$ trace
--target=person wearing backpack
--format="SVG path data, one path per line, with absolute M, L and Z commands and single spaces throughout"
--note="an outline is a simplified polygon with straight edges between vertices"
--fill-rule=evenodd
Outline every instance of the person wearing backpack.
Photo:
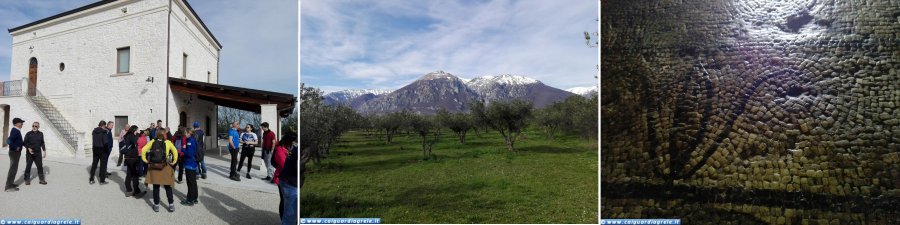
M 174 202 L 172 188 L 174 185 L 174 164 L 178 159 L 178 152 L 173 143 L 166 139 L 166 130 L 159 128 L 157 136 L 146 145 L 142 151 L 141 157 L 143 161 L 149 165 L 149 171 L 144 182 L 153 185 L 153 196 L 154 202 L 153 211 L 159 212 L 159 189 L 162 184 L 165 189 L 169 204 L 167 210 L 174 213 Z
M 106 169 L 109 156 L 106 150 L 110 145 L 111 147 L 111 142 L 107 142 L 106 136 L 109 131 L 106 129 L 107 125 L 106 121 L 101 120 L 96 128 L 92 132 L 92 152 L 93 157 L 90 172 L 90 176 L 89 183 L 94 185 L 96 172 L 99 162 L 100 170 L 99 174 L 100 178 L 100 184 L 107 184 L 106 179 L 107 175 L 107 171 Z
M 255 153 L 255 148 L 258 143 L 258 139 L 257 135 L 253 131 L 253 125 L 247 124 L 245 132 L 241 134 L 241 138 L 242 148 L 240 160 L 238 164 L 238 171 L 240 171 L 243 165 L 244 159 L 247 158 L 247 168 L 248 168 L 246 176 L 247 179 L 252 179 L 250 174 L 252 167 L 252 159 Z
M 136 126 L 130 126 L 122 139 L 122 146 L 119 151 L 123 154 L 124 162 L 126 169 L 126 176 L 124 184 L 126 187 L 126 197 L 130 197 L 133 196 L 137 198 L 142 197 L 145 192 L 141 191 L 138 184 L 140 173 L 139 174 L 140 157 L 137 143 L 139 139 L 136 135 L 138 127 Z
M 191 206 L 198 203 L 198 198 L 197 181 L 196 183 L 197 175 L 197 171 L 198 167 L 196 158 L 198 146 L 196 140 L 193 135 L 193 131 L 189 129 L 185 129 L 184 135 L 188 137 L 185 145 L 183 158 L 181 161 L 184 165 L 184 169 L 186 173 L 186 177 L 188 190 L 186 197 L 181 203 L 182 205 Z
M 9 135 L 6 141 L 9 147 L 10 167 L 5 187 L 5 191 L 8 192 L 19 191 L 18 185 L 15 185 L 14 182 L 18 168 L 18 164 L 21 157 L 21 152 L 24 146 L 23 137 L 20 130 L 22 127 L 25 121 L 19 118 L 14 118 L 12 121 L 14 126 L 11 130 Z
M 200 127 L 200 122 L 194 122 L 193 125 L 194 129 L 193 134 L 194 140 L 196 141 L 197 145 L 196 144 L 197 150 L 196 159 L 198 166 L 198 173 L 202 179 L 206 179 L 206 174 L 207 170 L 204 158 L 205 154 L 205 146 L 204 139 L 205 135 L 204 131 Z

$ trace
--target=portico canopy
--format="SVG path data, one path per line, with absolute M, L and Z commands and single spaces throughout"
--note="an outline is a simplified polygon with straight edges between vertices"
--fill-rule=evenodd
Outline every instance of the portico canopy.
M 168 77 L 170 88 L 176 92 L 191 94 L 196 94 L 199 99 L 212 102 L 217 105 L 259 113 L 262 109 L 261 105 L 266 104 L 276 104 L 279 117 L 286 117 L 290 115 L 295 107 L 296 97 L 290 94 L 251 89 L 225 85 L 194 81 L 184 79 Z

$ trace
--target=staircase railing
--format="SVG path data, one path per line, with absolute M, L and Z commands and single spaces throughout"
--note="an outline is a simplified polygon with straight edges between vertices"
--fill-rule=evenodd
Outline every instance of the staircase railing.
M 0 84 L 0 96 L 6 97 L 11 96 L 21 96 L 23 92 L 22 93 L 23 87 L 23 80 L 14 80 L 12 81 L 5 81 Z
M 72 126 L 52 103 L 38 90 L 33 90 L 34 95 L 25 95 L 34 105 L 38 107 L 38 111 L 42 113 L 46 119 L 50 121 L 57 130 L 58 132 L 62 134 L 65 141 L 71 148 L 73 151 L 73 155 L 77 153 L 80 146 L 78 146 L 78 134 L 76 129 Z M 27 83 L 27 79 L 22 79 L 21 82 Z

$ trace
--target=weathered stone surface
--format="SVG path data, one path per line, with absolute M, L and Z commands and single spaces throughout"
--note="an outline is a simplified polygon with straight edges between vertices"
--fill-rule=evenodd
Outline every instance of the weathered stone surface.
M 601 108 L 611 107 L 616 111 L 601 110 L 602 131 L 601 182 L 609 176 L 641 177 L 649 183 L 665 184 L 670 178 L 682 181 L 674 183 L 715 190 L 741 190 L 755 200 L 743 202 L 714 202 L 727 196 L 717 196 L 706 202 L 681 202 L 677 205 L 660 205 L 661 211 L 674 212 L 685 208 L 707 213 L 701 216 L 685 213 L 687 223 L 716 224 L 720 221 L 752 221 L 748 219 L 734 219 L 739 214 L 765 224 L 900 224 L 900 60 L 900 2 L 888 0 L 852 1 L 612 1 L 604 2 L 601 15 Z M 757 194 L 764 190 L 774 194 L 801 193 L 805 196 L 824 196 L 822 204 L 776 206 L 760 202 L 778 199 Z M 604 201 L 602 207 L 632 207 L 620 201 Z M 622 213 L 633 218 L 676 215 L 656 213 L 638 215 Z M 616 162 L 628 162 L 629 171 L 613 169 Z M 686 168 L 673 175 L 672 165 Z M 685 159 L 672 161 L 672 154 L 683 155 Z M 620 128 L 604 123 L 614 119 Z M 663 161 L 643 155 L 651 152 Z M 647 165 L 657 165 L 661 175 Z M 845 203 L 854 207 L 835 207 Z

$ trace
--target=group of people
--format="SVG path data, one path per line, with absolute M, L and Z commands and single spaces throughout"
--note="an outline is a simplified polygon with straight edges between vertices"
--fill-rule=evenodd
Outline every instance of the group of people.
M 174 201 L 172 189 L 176 182 L 180 184 L 186 177 L 188 189 L 188 194 L 181 204 L 188 206 L 198 203 L 197 182 L 198 177 L 206 180 L 206 170 L 204 158 L 204 132 L 200 127 L 200 122 L 193 122 L 193 128 L 179 127 L 173 136 L 169 129 L 162 126 L 162 121 L 158 120 L 143 131 L 138 126 L 126 124 L 118 136 L 119 144 L 119 156 L 117 162 L 117 166 L 125 165 L 126 175 L 125 181 L 126 191 L 126 197 L 142 198 L 146 192 L 140 190 L 139 179 L 144 176 L 146 186 L 152 185 L 153 195 L 153 210 L 158 212 L 160 207 L 160 186 L 165 190 L 168 202 L 167 211 L 174 212 Z M 92 133 L 93 147 L 93 159 L 90 171 L 89 183 L 94 185 L 97 172 L 98 163 L 100 168 L 99 175 L 101 184 L 108 184 L 105 180 L 109 173 L 105 170 L 112 148 L 114 122 L 101 121 Z M 174 176 L 176 166 L 179 172 L 177 182 Z
M 32 164 L 36 165 L 40 184 L 47 185 L 44 174 L 42 160 L 47 154 L 43 134 L 39 129 L 41 124 L 33 121 L 32 130 L 27 132 L 23 137 L 21 130 L 25 121 L 19 118 L 14 118 L 13 123 L 14 127 L 11 130 L 6 142 L 9 147 L 10 166 L 5 187 L 5 192 L 13 192 L 19 190 L 18 185 L 14 183 L 15 177 L 18 170 L 19 161 L 23 150 L 26 150 L 26 168 L 24 174 L 25 185 L 31 185 L 31 170 Z
M 124 129 L 117 135 L 119 150 L 117 166 L 125 166 L 126 173 L 125 184 L 127 197 L 142 198 L 147 192 L 140 189 L 139 181 L 143 176 L 146 188 L 152 185 L 153 197 L 153 210 L 158 212 L 160 207 L 160 187 L 165 190 L 168 203 L 166 208 L 170 212 L 174 212 L 174 201 L 172 189 L 176 183 L 180 184 L 186 179 L 188 190 L 186 197 L 180 204 L 190 206 L 198 203 L 197 179 L 206 179 L 206 164 L 204 158 L 204 133 L 199 122 L 194 122 L 192 128 L 180 127 L 172 134 L 169 128 L 162 126 L 162 121 L 158 120 L 146 129 L 140 130 L 138 126 L 125 124 Z M 297 175 L 297 135 L 291 132 L 285 132 L 280 143 L 266 121 L 259 126 L 263 129 L 261 141 L 254 131 L 254 127 L 248 124 L 242 133 L 238 122 L 234 122 L 228 132 L 229 141 L 228 145 L 231 158 L 230 179 L 240 181 L 238 173 L 242 168 L 245 158 L 247 168 L 246 179 L 252 179 L 250 172 L 257 145 L 262 148 L 261 157 L 266 168 L 266 177 L 262 179 L 277 185 L 280 197 L 279 214 L 284 224 L 295 224 L 297 219 L 298 180 Z M 10 168 L 6 184 L 6 192 L 20 190 L 14 181 L 22 151 L 26 152 L 26 169 L 24 173 L 26 186 L 31 184 L 30 168 L 33 162 L 36 166 L 40 184 L 46 185 L 42 161 L 47 155 L 43 136 L 38 122 L 34 122 L 31 130 L 23 136 L 21 130 L 25 121 L 19 118 L 14 118 L 9 137 L 6 141 L 9 146 Z M 99 183 L 103 185 L 108 184 L 107 177 L 111 175 L 107 170 L 107 164 L 113 148 L 115 122 L 100 121 L 97 127 L 91 132 L 93 157 L 90 169 L 89 184 L 95 184 L 95 177 L 99 177 Z M 178 170 L 177 181 L 175 174 Z
M 276 166 L 273 162 L 277 157 L 273 158 L 276 148 L 278 142 L 273 131 L 269 129 L 269 125 L 266 121 L 259 125 L 263 131 L 262 135 L 263 137 L 261 141 L 255 132 L 253 125 L 247 124 L 243 132 L 239 133 L 240 127 L 236 121 L 229 130 L 229 152 L 231 155 L 230 179 L 237 181 L 241 180 L 239 174 L 243 167 L 245 158 L 247 162 L 247 172 L 244 178 L 252 179 L 250 173 L 252 166 L 252 160 L 256 152 L 256 146 L 262 147 L 262 152 L 261 157 L 267 171 L 267 176 L 262 179 L 272 183 L 276 180 L 274 178 Z
M 253 125 L 247 124 L 243 132 L 239 132 L 240 128 L 238 122 L 234 122 L 228 132 L 229 141 L 228 145 L 231 158 L 231 162 L 229 178 L 236 181 L 241 181 L 239 174 L 244 164 L 244 160 L 247 159 L 247 172 L 244 178 L 251 179 L 252 160 L 255 155 L 256 147 L 261 144 L 262 149 L 261 156 L 267 171 L 266 177 L 262 179 L 278 185 L 280 194 L 279 213 L 283 224 L 296 224 L 297 216 L 298 185 L 297 170 L 298 157 L 297 152 L 297 136 L 290 132 L 285 132 L 280 143 L 266 121 L 261 124 L 262 132 L 262 140 L 255 134 Z

